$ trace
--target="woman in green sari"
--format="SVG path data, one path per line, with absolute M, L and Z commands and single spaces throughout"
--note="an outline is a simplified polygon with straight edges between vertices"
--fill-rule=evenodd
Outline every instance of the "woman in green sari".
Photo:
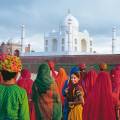
M 48 65 L 46 64 L 42 64 L 39 66 L 38 73 L 36 79 L 33 84 L 32 91 L 32 97 L 35 107 L 36 115 L 36 119 L 39 120 L 61 120 L 62 114 L 62 105 L 60 99 L 59 91 L 57 86 L 54 80 L 53 79 L 52 77 L 51 79 L 50 73 L 50 69 Z

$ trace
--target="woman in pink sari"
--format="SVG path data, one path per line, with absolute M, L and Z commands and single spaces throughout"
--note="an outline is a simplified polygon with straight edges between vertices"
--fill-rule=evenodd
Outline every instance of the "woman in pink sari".
M 96 81 L 96 82 L 92 91 L 88 97 L 87 96 L 86 102 L 84 106 L 83 115 L 83 120 L 116 120 L 114 107 L 112 99 L 112 88 L 111 83 L 110 76 L 108 72 L 103 71 L 99 73 L 97 78 Z
M 33 80 L 31 78 L 31 74 L 29 70 L 27 69 L 23 69 L 21 73 L 21 76 L 17 83 L 18 85 L 19 86 L 25 89 L 27 93 L 29 106 L 30 115 L 30 119 L 33 120 L 35 120 L 35 114 L 34 105 L 32 101 L 31 94 L 32 96 L 32 90 Z

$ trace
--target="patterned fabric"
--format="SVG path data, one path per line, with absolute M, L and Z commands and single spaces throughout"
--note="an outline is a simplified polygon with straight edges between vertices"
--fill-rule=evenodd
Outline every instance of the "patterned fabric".
M 69 80 L 68 89 L 68 93 L 66 95 L 67 100 L 68 104 L 69 113 L 68 116 L 68 120 L 82 120 L 82 104 L 78 103 L 83 101 L 80 100 L 82 99 L 80 98 L 83 98 L 84 95 L 83 88 L 82 89 L 80 78 L 79 79 L 78 83 L 74 84 L 72 83 L 71 79 Z M 79 68 L 77 67 L 73 67 L 70 72 L 70 78 L 72 74 L 77 73 L 79 72 Z M 68 103 L 72 102 L 75 103 L 71 105 Z
M 27 120 L 31 119 L 29 117 L 29 112 L 28 101 L 26 91 L 22 89 L 16 85 L 12 85 L 8 86 L 0 85 L 0 120 L 19 120 L 17 119 L 22 120 Z
M 83 109 L 82 104 L 79 104 L 75 105 L 69 105 L 69 106 L 70 111 L 68 115 L 68 120 L 82 120 L 82 113 Z M 80 96 L 82 96 L 83 98 L 84 94 L 83 90 L 81 86 L 79 86 L 79 84 L 75 86 L 72 87 L 74 87 L 72 92 L 72 96 L 70 99 L 68 94 L 68 101 L 71 102 L 79 102 L 80 100 Z M 71 95 L 71 92 L 70 93 Z
M 1 69 L 6 71 L 13 72 L 20 72 L 22 68 L 22 66 L 20 58 L 16 56 L 10 55 L 3 55 L 3 57 L 2 57 L 0 62 L 1 66 Z
M 68 97 L 68 102 L 74 102 L 79 101 L 79 96 L 84 96 L 83 88 L 78 84 L 71 86 L 73 87 L 70 91 L 68 88 L 68 96 L 67 99 Z M 72 91 L 71 92 L 71 90 L 72 90 Z M 70 96 L 70 94 L 71 94 L 71 95 Z
M 62 109 L 59 93 L 58 87 L 57 86 L 53 79 L 50 76 L 50 69 L 48 65 L 46 64 L 41 64 L 38 71 L 37 77 L 34 83 L 33 82 L 32 93 L 32 97 L 34 102 L 36 114 L 36 119 L 39 120 L 60 120 L 62 116 Z

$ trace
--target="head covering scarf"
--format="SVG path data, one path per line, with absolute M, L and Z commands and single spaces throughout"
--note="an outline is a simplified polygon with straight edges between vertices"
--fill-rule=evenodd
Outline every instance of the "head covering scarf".
M 101 63 L 99 66 L 100 70 L 102 71 L 107 70 L 107 64 L 105 63 Z
M 9 72 L 20 72 L 22 68 L 22 64 L 20 58 L 16 56 L 10 55 L 2 55 L 2 57 L 0 59 L 1 59 L 0 62 L 1 65 L 0 66 L 1 69 Z
M 58 72 L 58 74 L 56 78 L 56 82 L 59 89 L 62 102 L 63 104 L 64 100 L 64 97 L 62 95 L 62 89 L 66 80 L 68 80 L 68 77 L 66 72 L 64 68 L 60 68 Z
M 117 64 L 115 68 L 115 69 L 120 70 L 120 64 Z
M 81 71 L 79 69 L 79 67 L 75 66 L 71 68 L 70 72 L 70 76 L 74 73 Z
M 84 70 L 86 68 L 86 64 L 82 63 L 83 64 L 79 64 L 79 66 L 80 70 Z
M 32 88 L 33 80 L 31 78 L 31 74 L 29 70 L 27 69 L 23 69 L 21 73 L 21 77 L 17 82 L 17 84 L 21 87 L 25 89 L 28 95 L 32 94 Z
M 39 67 L 36 79 L 35 80 L 34 85 L 35 83 L 38 89 L 39 95 L 41 95 L 41 94 L 46 92 L 50 87 L 50 86 L 53 82 L 53 80 L 50 75 L 50 69 L 48 65 L 46 64 L 41 64 Z
M 92 69 L 86 74 L 85 81 L 85 86 L 86 96 L 90 95 L 89 94 L 92 90 L 96 80 L 97 76 L 97 74 L 95 70 L 93 69 Z
M 116 119 L 115 114 L 115 112 L 112 99 L 112 90 L 111 85 L 110 76 L 108 72 L 100 72 L 97 77 L 96 82 L 92 91 L 88 97 L 87 96 L 86 102 L 84 106 L 83 115 L 83 120 L 114 120 Z
M 55 71 L 55 63 L 52 61 L 48 61 L 48 64 L 52 73 L 52 77 L 56 80 L 56 77 L 57 75 Z

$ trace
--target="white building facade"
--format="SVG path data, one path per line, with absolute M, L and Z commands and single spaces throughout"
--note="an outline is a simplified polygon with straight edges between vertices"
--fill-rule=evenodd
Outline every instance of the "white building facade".
M 81 32 L 79 32 L 79 23 L 77 19 L 72 15 L 70 14 L 72 13 L 68 13 L 68 14 L 65 18 L 63 22 L 60 26 L 59 31 L 53 31 L 44 35 L 44 45 L 45 53 L 54 55 L 54 54 L 57 55 L 74 55 L 87 54 L 92 53 L 92 39 L 90 37 L 88 32 L 87 31 Z

